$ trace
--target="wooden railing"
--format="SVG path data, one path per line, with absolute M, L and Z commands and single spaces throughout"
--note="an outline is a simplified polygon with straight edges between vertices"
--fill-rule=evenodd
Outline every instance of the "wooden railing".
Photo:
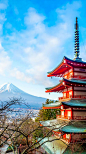
M 86 116 L 73 116 L 73 120 L 86 120 Z
M 86 79 L 86 77 L 84 76 L 77 76 L 79 75 L 73 77 L 73 78 L 81 80 L 79 79 Z
M 68 116 L 56 115 L 57 118 L 66 119 L 71 120 L 73 118 L 69 116 Z
M 65 119 L 72 120 L 86 120 L 86 116 L 72 116 L 74 117 L 68 116 L 56 115 L 57 118 Z
M 86 80 L 86 76 L 82 76 L 76 75 L 75 76 L 71 75 L 66 77 L 68 78 L 66 79 L 75 79 L 82 80 Z M 64 77 L 65 79 L 65 76 Z
M 86 95 L 77 95 L 73 97 L 71 94 L 69 97 L 59 97 L 59 101 L 69 99 L 73 98 L 71 99 L 86 99 Z

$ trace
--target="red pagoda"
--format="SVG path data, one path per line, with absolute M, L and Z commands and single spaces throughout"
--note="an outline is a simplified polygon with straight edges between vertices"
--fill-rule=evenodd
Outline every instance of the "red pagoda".
M 50 104 L 45 104 L 43 107 L 43 109 L 55 109 L 60 108 L 61 110 L 61 114 L 59 115 L 57 115 L 57 119 L 55 120 L 45 121 L 41 122 L 41 125 L 43 125 L 49 128 L 50 129 L 52 129 L 56 137 L 60 138 L 60 139 L 69 144 L 70 143 L 76 141 L 80 142 L 86 139 L 86 62 L 82 61 L 82 60 L 79 56 L 80 52 L 79 51 L 79 30 L 77 18 L 76 16 L 75 33 L 75 50 L 74 48 L 75 57 L 73 60 L 68 58 L 64 56 L 64 57 L 61 63 L 54 69 L 50 72 L 49 71 L 47 77 L 53 77 L 53 76 L 57 77 L 61 77 L 63 78 L 60 82 L 60 83 L 55 86 L 48 88 L 46 88 L 46 93 L 56 92 L 58 93 L 62 92 L 63 96 L 61 97 L 59 97 L 59 102 Z

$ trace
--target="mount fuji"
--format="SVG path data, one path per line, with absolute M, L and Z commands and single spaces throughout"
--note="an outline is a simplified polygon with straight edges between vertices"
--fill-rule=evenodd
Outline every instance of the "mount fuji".
M 42 103 L 45 103 L 46 99 L 46 98 L 39 97 L 31 95 L 21 90 L 11 83 L 6 83 L 8 84 L 5 84 L 1 86 L 0 87 L 0 101 L 9 101 L 9 98 L 22 98 L 24 101 L 25 99 L 25 101 L 30 107 L 34 109 L 38 109 L 42 107 Z

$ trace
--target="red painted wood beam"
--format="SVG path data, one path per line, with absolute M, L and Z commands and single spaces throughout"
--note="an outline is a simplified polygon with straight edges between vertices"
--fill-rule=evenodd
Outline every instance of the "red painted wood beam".
M 60 109 L 62 107 L 58 106 L 60 107 L 42 107 L 42 109 Z

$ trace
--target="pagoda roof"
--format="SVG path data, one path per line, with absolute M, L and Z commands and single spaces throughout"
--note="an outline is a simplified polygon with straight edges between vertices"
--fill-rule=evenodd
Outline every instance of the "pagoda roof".
M 52 119 L 54 120 L 41 121 L 40 122 L 41 125 L 50 129 L 51 130 L 53 130 L 57 132 L 58 131 L 59 131 L 60 126 L 61 128 L 62 123 L 58 123 L 60 122 L 56 119 Z
M 44 92 L 55 92 L 59 90 L 57 89 L 61 90 L 64 89 L 64 85 L 62 84 L 64 80 L 64 78 L 60 83 L 52 87 L 50 87 L 46 88 L 46 91 Z
M 73 79 L 70 80 L 63 78 L 61 82 L 58 84 L 52 87 L 46 88 L 46 92 L 54 92 L 63 90 L 65 87 L 66 86 L 70 86 L 75 84 L 78 85 L 78 84 L 81 85 L 86 85 L 86 81 Z
M 45 128 L 46 127 L 55 132 L 60 131 L 67 133 L 86 133 L 86 121 L 79 121 L 81 120 L 77 121 L 72 121 L 68 122 L 70 121 L 66 121 L 54 119 L 53 120 L 41 121 L 40 120 L 41 126 L 42 124 Z
M 66 144 L 62 141 L 58 139 L 54 136 L 50 136 L 52 137 L 46 137 L 42 139 L 39 138 L 39 140 L 38 138 L 40 146 L 42 143 L 42 149 L 43 147 L 45 151 L 50 154 L 55 154 L 53 153 L 58 154 L 59 154 L 63 153 L 66 149 L 67 148 L 67 144 Z M 40 140 L 41 140 L 41 141 L 40 142 Z
M 64 63 L 64 61 L 67 57 L 64 56 L 61 62 L 56 68 L 49 72 L 46 72 L 49 74 L 46 76 L 50 77 L 55 76 L 62 74 L 64 74 L 62 73 L 68 70 L 70 67 L 71 66 L 67 67 L 65 66 L 68 64 Z M 62 70 L 62 68 L 63 68 L 63 69 Z M 64 71 L 63 70 L 64 68 Z
M 75 100 L 72 99 L 66 102 L 62 102 L 63 105 L 65 105 L 73 107 L 86 107 L 86 100 L 85 99 L 77 100 L 79 99 Z
M 75 142 L 73 146 L 73 149 L 71 145 L 72 144 L 67 144 L 61 140 L 55 137 L 56 136 L 52 136 L 50 137 L 46 137 L 42 139 L 40 138 L 38 138 L 39 143 L 44 150 L 49 154 L 69 154 L 74 153 L 72 154 L 77 154 L 81 153 L 82 154 L 86 154 L 86 143 L 83 144 L 83 142 L 79 144 L 78 142 Z M 80 145 L 80 149 L 78 148 L 79 146 Z M 74 151 L 74 147 L 76 147 L 75 149 Z
M 53 109 L 60 108 L 61 104 L 61 102 L 57 102 L 55 103 L 47 104 L 43 104 L 43 109 Z
M 86 133 L 86 121 L 73 121 L 71 122 L 67 125 L 63 127 L 60 129 L 62 132 L 69 133 Z
M 86 62 L 84 62 L 80 59 L 82 58 L 73 59 L 75 60 L 70 59 L 65 56 L 64 56 L 61 62 L 56 68 L 49 72 L 46 72 L 49 74 L 46 76 L 50 77 L 55 76 L 61 76 L 67 71 L 71 68 L 74 67 L 78 67 L 81 68 L 79 67 L 83 68 L 81 67 L 86 68 Z
M 54 120 L 41 121 L 40 122 L 41 125 L 48 128 L 49 129 L 55 132 L 59 131 L 59 129 L 63 126 L 68 124 L 69 122 L 70 121 L 58 120 L 60 119 L 56 120 L 58 119 L 52 119 Z
M 86 81 L 73 79 L 69 80 L 64 78 L 64 81 L 77 84 L 77 83 L 80 84 L 84 84 L 85 86 L 86 82 Z

